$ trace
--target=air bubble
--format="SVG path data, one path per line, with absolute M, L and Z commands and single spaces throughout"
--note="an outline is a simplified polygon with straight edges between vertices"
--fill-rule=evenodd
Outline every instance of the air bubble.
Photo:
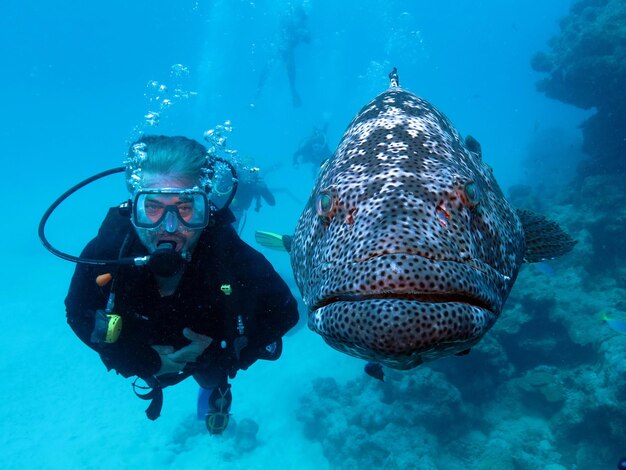
M 190 68 L 182 64 L 175 64 L 170 67 L 170 72 L 171 76 L 176 77 L 186 77 L 190 75 Z
M 160 117 L 159 113 L 155 112 L 148 112 L 145 116 L 144 114 L 145 121 L 149 126 L 154 127 L 158 126 L 158 125 L 160 121 Z

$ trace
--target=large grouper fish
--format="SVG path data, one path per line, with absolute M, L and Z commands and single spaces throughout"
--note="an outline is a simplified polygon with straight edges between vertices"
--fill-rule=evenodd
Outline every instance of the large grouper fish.
M 295 280 L 308 310 L 308 325 L 332 347 L 342 352 L 396 369 L 404 370 L 447 355 L 467 353 L 496 322 L 523 263 L 555 258 L 571 250 L 575 243 L 557 224 L 529 211 L 515 209 L 507 202 L 489 166 L 482 161 L 480 146 L 472 137 L 463 140 L 447 118 L 428 102 L 401 88 L 394 68 L 388 89 L 362 108 L 347 128 L 334 155 L 323 164 L 309 200 L 297 224 L 293 238 L 282 236 L 283 243 L 290 253 Z

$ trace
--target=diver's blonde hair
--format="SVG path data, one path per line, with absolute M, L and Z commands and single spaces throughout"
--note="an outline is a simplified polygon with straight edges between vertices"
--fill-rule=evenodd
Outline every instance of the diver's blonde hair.
M 208 170 L 207 155 L 207 149 L 201 144 L 195 140 L 180 136 L 145 135 L 129 146 L 128 157 L 125 163 L 127 188 L 131 193 L 141 185 L 140 179 L 142 173 L 173 175 L 190 181 L 202 187 Z

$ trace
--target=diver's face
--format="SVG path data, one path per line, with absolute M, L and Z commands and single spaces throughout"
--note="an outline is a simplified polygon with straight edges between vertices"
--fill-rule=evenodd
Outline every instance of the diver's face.
M 182 253 L 186 252 L 191 253 L 195 247 L 202 232 L 202 229 L 190 229 L 184 226 L 178 219 L 175 214 L 170 212 L 165 217 L 161 223 L 155 228 L 146 228 L 134 227 L 140 240 L 147 249 L 149 253 L 153 253 L 159 245 L 165 242 L 174 243 L 176 252 Z M 182 190 L 192 188 L 194 183 L 185 179 L 179 178 L 174 176 L 154 174 L 145 174 L 143 181 L 143 188 L 148 189 L 170 188 Z M 160 205 L 164 207 L 171 206 L 181 207 L 187 201 L 182 201 L 178 195 L 172 195 L 165 194 L 152 197 L 151 203 Z

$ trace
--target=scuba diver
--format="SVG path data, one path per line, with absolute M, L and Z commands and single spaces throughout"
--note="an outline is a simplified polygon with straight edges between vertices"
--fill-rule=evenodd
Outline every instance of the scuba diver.
M 229 380 L 259 359 L 274 361 L 282 354 L 282 338 L 298 321 L 297 304 L 289 289 L 265 258 L 240 239 L 231 224 L 235 220 L 228 207 L 234 196 L 236 184 L 227 203 L 220 209 L 209 199 L 216 160 L 202 144 L 184 137 L 144 136 L 131 145 L 124 167 L 99 174 L 69 190 L 51 206 L 40 223 L 39 234 L 48 249 L 63 258 L 78 262 L 65 301 L 68 323 L 78 337 L 99 354 L 104 365 L 125 377 L 138 376 L 132 386 L 138 397 L 151 401 L 145 414 L 154 421 L 160 414 L 164 388 L 192 376 L 199 385 L 196 416 L 205 421 L 209 434 L 221 434 L 228 425 L 232 398 Z M 130 200 L 110 209 L 95 238 L 87 244 L 80 257 L 72 257 L 53 248 L 45 239 L 44 228 L 49 215 L 65 197 L 93 180 L 118 171 L 125 171 Z M 237 173 L 230 164 L 234 182 Z
M 270 206 L 275 206 L 276 202 L 275 198 L 265 182 L 259 174 L 259 168 L 241 168 L 239 172 L 239 182 L 236 196 L 231 205 L 231 209 L 236 219 L 236 227 L 239 234 L 245 225 L 247 211 L 250 207 L 254 199 L 255 202 L 255 212 L 258 212 L 262 206 L 262 199 Z
M 328 145 L 326 133 L 327 125 L 322 128 L 314 127 L 311 135 L 301 143 L 299 147 L 293 154 L 293 165 L 297 167 L 302 163 L 311 163 L 313 166 L 312 170 L 315 174 L 323 162 L 332 156 L 332 153 Z
M 288 14 L 283 15 L 280 19 L 280 35 L 277 48 L 275 52 L 269 59 L 263 68 L 260 74 L 255 97 L 255 102 L 259 98 L 269 75 L 271 70 L 278 61 L 282 61 L 286 69 L 292 100 L 293 106 L 298 108 L 301 104 L 301 99 L 296 88 L 295 48 L 301 43 L 309 44 L 310 40 L 310 33 L 307 27 L 307 13 L 303 5 L 290 5 L 288 9 Z

